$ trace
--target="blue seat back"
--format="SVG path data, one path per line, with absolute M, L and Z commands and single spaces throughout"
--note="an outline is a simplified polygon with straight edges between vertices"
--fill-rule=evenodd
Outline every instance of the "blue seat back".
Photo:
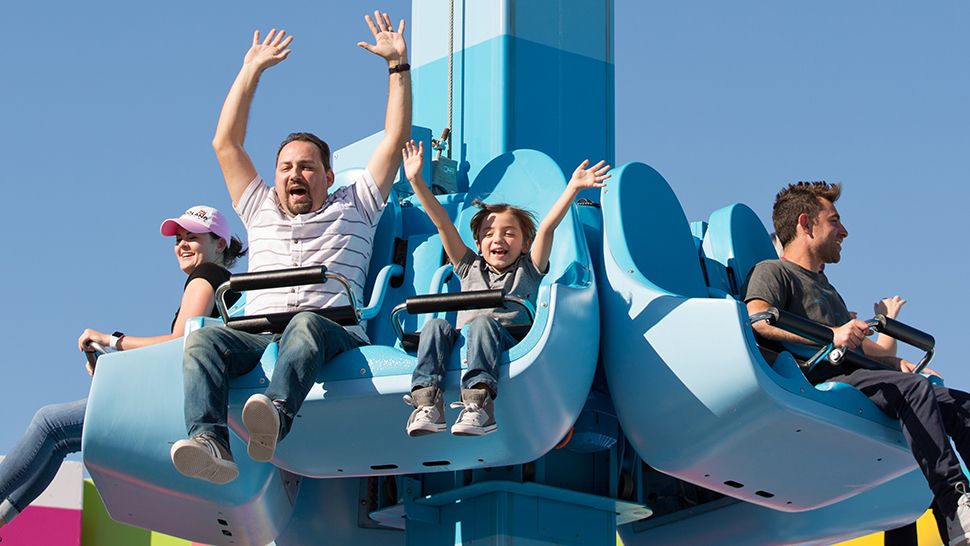
M 604 224 L 611 245 L 603 252 L 611 252 L 618 265 L 624 269 L 638 272 L 651 284 L 664 292 L 691 297 L 706 297 L 708 293 L 690 226 L 675 194 L 660 174 L 652 168 L 642 163 L 628 163 L 613 173 L 614 180 L 630 179 L 631 183 L 613 183 L 603 190 L 614 204 L 611 221 Z M 628 241 L 636 241 L 636 246 L 627 245 Z M 628 236 L 624 234 L 645 234 L 642 236 Z
M 489 204 L 507 203 L 533 212 L 540 223 L 565 188 L 566 181 L 559 166 L 545 154 L 532 150 L 518 150 L 497 157 L 486 165 L 472 183 L 460 210 L 456 227 L 468 247 L 476 250 L 475 238 L 470 227 L 471 218 L 481 209 L 472 203 L 477 199 Z M 575 266 L 582 264 L 581 269 L 588 269 L 589 259 L 584 233 L 574 204 L 555 232 L 548 273 L 543 280 L 540 290 L 567 274 L 572 274 Z M 589 271 L 582 271 L 578 274 L 586 275 Z
M 704 238 L 703 247 L 705 256 L 719 263 L 726 268 L 732 295 L 740 296 L 748 276 L 755 265 L 761 261 L 778 257 L 770 236 L 755 212 L 744 204 L 734 204 L 713 212 L 709 219 L 708 228 Z

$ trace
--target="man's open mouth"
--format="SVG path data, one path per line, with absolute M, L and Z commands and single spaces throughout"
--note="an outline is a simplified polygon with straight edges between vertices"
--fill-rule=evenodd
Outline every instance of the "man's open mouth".
M 308 188 L 301 186 L 291 186 L 287 191 L 288 195 L 292 198 L 296 200 L 302 200 L 308 197 Z

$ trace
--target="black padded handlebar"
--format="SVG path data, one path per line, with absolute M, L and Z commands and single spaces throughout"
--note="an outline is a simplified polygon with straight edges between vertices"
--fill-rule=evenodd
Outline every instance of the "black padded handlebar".
M 898 321 L 879 314 L 872 319 L 877 323 L 876 327 L 878 331 L 885 334 L 890 337 L 908 344 L 925 351 L 933 351 L 935 346 L 935 340 L 933 336 L 927 333 Z
M 495 308 L 503 305 L 504 295 L 502 290 L 482 290 L 476 291 L 415 296 L 406 299 L 406 309 L 409 314 L 416 314 L 458 311 L 462 310 Z
M 821 344 L 825 344 L 832 343 L 834 335 L 833 331 L 829 328 L 821 324 L 795 314 L 778 310 L 773 308 L 768 312 L 773 312 L 773 320 L 768 321 L 770 324 L 805 337 Z
M 225 325 L 232 329 L 252 333 L 281 333 L 285 328 L 294 315 L 302 311 L 294 311 L 241 317 L 237 318 L 230 318 Z M 343 326 L 350 326 L 358 324 L 358 317 L 355 309 L 351 306 L 337 306 L 319 309 L 309 311 L 329 319 Z
M 322 283 L 326 282 L 327 268 L 323 265 L 252 273 L 235 274 L 230 277 L 229 283 L 231 289 L 238 292 L 268 288 L 277 288 Z

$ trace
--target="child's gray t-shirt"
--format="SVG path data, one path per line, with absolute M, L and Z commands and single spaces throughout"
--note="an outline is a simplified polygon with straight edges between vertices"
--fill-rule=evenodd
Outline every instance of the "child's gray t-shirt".
M 469 249 L 454 269 L 461 282 L 461 292 L 480 290 L 502 289 L 508 295 L 512 295 L 535 304 L 538 288 L 544 273 L 537 270 L 528 252 L 523 252 L 515 262 L 502 273 L 498 273 L 490 268 L 483 258 L 477 255 Z M 528 315 L 519 305 L 506 302 L 502 307 L 497 308 L 460 311 L 456 320 L 458 329 L 473 319 L 482 315 L 490 316 L 505 325 L 530 323 Z

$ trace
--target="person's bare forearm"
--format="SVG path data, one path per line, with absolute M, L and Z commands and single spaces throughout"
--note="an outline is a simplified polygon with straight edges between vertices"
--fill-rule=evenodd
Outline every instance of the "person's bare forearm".
M 769 325 L 764 322 L 760 322 L 753 325 L 754 329 L 762 339 L 785 343 L 789 343 L 815 345 L 816 343 L 808 339 L 782 329 Z
M 422 207 L 435 226 L 440 232 L 444 227 L 453 226 L 450 218 L 447 212 L 444 208 L 431 192 L 422 175 L 418 174 L 410 181 L 413 190 L 419 201 Z
M 222 150 L 228 147 L 243 147 L 250 109 L 260 75 L 256 68 L 244 64 L 237 75 L 224 102 L 218 121 L 215 135 L 213 141 L 213 146 L 218 154 Z
M 254 32 L 252 45 L 244 57 L 243 64 L 228 93 L 221 110 L 214 138 L 212 143 L 230 194 L 233 205 L 236 205 L 246 189 L 256 176 L 256 170 L 250 158 L 243 147 L 251 104 L 261 75 L 264 70 L 284 60 L 290 53 L 288 47 L 293 38 L 282 31 L 272 29 L 261 42 L 259 31 Z

